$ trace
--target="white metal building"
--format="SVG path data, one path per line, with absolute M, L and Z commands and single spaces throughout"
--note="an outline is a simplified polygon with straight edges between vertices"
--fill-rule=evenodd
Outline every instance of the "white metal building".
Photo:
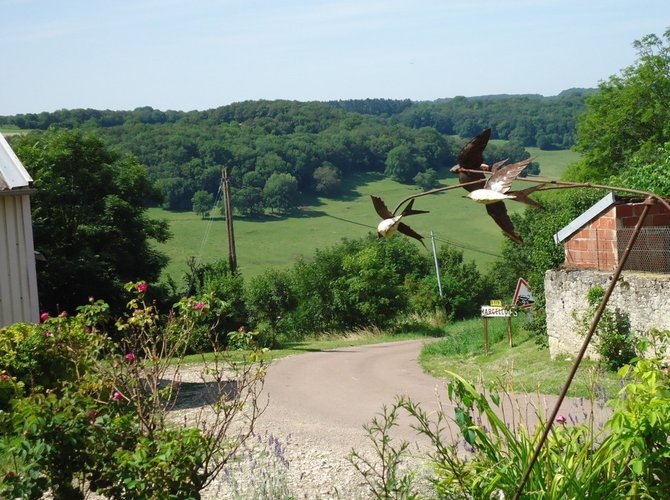
M 30 195 L 33 191 L 32 186 L 32 179 L 1 133 L 0 134 L 0 328 L 18 322 L 37 322 L 39 318 L 39 305 L 37 289 L 36 271 L 30 202 Z

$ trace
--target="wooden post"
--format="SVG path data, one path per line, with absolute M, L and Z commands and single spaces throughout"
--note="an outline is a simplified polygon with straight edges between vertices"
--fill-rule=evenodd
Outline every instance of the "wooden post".
M 489 353 L 489 345 L 488 324 L 488 317 L 484 316 L 483 318 L 484 326 L 484 350 L 486 355 L 490 354 Z
M 512 330 L 512 320 L 511 315 L 507 317 L 507 329 L 508 343 L 510 348 L 513 347 Z

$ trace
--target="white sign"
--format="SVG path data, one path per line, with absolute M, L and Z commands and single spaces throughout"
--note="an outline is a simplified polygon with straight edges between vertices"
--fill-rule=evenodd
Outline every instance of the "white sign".
M 526 281 L 522 278 L 519 278 L 514 295 L 513 304 L 522 308 L 531 308 L 535 301 Z
M 512 312 L 509 308 L 505 307 L 489 306 L 481 306 L 481 317 L 508 317 L 512 316 Z

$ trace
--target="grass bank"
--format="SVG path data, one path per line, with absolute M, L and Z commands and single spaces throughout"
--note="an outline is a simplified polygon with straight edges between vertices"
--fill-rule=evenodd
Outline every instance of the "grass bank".
M 571 358 L 550 359 L 549 349 L 539 347 L 523 328 L 524 318 L 516 317 L 513 322 L 513 348 L 508 346 L 506 335 L 505 320 L 490 320 L 490 347 L 488 355 L 484 354 L 483 324 L 480 318 L 456 323 L 446 327 L 444 339 L 426 345 L 420 356 L 420 363 L 427 372 L 438 378 L 446 378 L 448 371 L 456 372 L 473 383 L 483 382 L 487 383 L 498 382 L 518 393 L 529 393 L 558 394 L 566 380 L 573 362 Z M 577 397 L 588 397 L 594 389 L 597 394 L 611 399 L 621 386 L 615 374 L 601 369 L 596 362 L 584 359 L 567 395 Z

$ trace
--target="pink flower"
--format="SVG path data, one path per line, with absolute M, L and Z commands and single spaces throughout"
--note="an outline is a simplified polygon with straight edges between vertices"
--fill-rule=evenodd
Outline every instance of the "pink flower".
M 565 416 L 561 415 L 560 415 L 554 420 L 558 423 L 561 424 L 565 424 L 565 423 L 567 420 Z
M 129 352 L 125 356 L 126 361 L 130 362 L 128 363 L 132 363 L 135 361 L 135 357 L 134 354 Z
M 47 312 L 42 312 L 40 316 L 40 320 L 41 322 L 45 322 L 49 317 L 49 313 Z
M 194 307 L 195 310 L 200 311 L 204 309 L 205 305 L 204 303 L 200 302 L 199 302 L 195 304 Z
M 53 335 L 54 334 L 50 331 L 46 331 L 44 335 L 46 336 L 44 337 L 52 337 Z
M 246 332 L 246 328 L 244 326 L 240 326 L 238 329 L 238 332 L 242 333 Z
M 122 393 L 118 392 L 120 391 L 115 391 L 112 396 L 112 399 L 115 401 L 120 401 L 123 397 Z
M 10 376 L 6 373 L 0 373 L 0 381 L 5 381 L 10 379 Z
M 145 281 L 141 281 L 143 282 L 138 283 L 136 288 L 139 293 L 146 293 L 148 289 L 148 285 Z

